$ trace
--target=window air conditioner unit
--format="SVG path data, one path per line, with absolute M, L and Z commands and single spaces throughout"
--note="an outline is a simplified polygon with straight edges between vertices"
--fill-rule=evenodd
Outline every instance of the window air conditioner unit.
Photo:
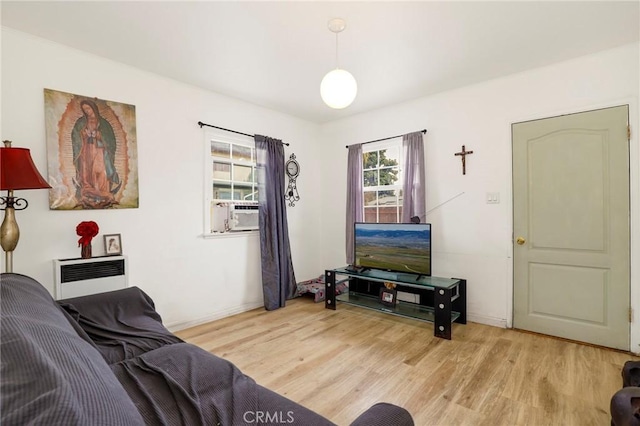
M 230 205 L 229 208 L 228 221 L 229 231 L 242 231 L 255 230 L 259 229 L 259 214 L 258 205 Z
M 54 260 L 55 290 L 55 299 L 59 300 L 121 289 L 128 287 L 127 270 L 127 258 L 123 256 L 105 256 L 86 259 L 74 259 Z

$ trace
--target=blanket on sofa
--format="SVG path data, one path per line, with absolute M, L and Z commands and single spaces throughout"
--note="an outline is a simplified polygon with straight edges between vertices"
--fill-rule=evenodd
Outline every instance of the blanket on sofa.
M 165 328 L 152 300 L 148 295 L 136 287 L 130 287 L 123 290 L 67 299 L 58 302 L 61 307 L 71 316 L 88 336 L 109 364 L 113 364 L 117 362 L 137 356 L 166 345 L 184 342 Z
M 256 384 L 254 380 L 245 375 L 232 364 L 197 347 L 186 343 L 166 346 L 112 366 L 113 371 L 124 386 L 147 424 L 228 425 L 262 424 L 255 421 L 257 416 L 272 416 L 269 424 L 290 423 L 309 425 L 334 425 L 313 412 L 282 397 Z

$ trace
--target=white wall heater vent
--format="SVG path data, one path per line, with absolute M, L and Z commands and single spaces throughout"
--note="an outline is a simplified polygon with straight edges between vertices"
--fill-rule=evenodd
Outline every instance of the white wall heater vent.
M 59 300 L 121 289 L 128 287 L 127 268 L 127 258 L 123 256 L 106 256 L 87 259 L 70 259 L 54 260 L 55 288 L 55 299 Z

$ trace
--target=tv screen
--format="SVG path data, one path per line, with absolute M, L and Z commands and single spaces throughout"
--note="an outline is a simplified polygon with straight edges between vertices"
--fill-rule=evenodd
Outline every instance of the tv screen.
M 431 224 L 426 223 L 418 224 L 383 223 L 355 223 L 354 237 L 355 259 L 355 266 L 399 272 L 419 274 L 429 276 L 431 275 Z

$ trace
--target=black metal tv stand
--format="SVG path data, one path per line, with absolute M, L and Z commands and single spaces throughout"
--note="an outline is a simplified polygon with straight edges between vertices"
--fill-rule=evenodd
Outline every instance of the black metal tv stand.
M 450 340 L 453 322 L 466 324 L 466 280 L 457 278 L 444 278 L 419 275 L 415 274 L 390 272 L 372 269 L 353 270 L 347 267 L 325 270 L 325 308 L 335 310 L 338 302 L 362 307 L 396 315 L 434 323 L 434 336 Z M 433 304 L 419 304 L 407 302 L 401 302 L 393 306 L 388 306 L 381 303 L 376 291 L 385 282 L 395 284 L 397 290 L 413 293 L 433 292 Z M 336 275 L 346 276 L 350 282 L 350 289 L 348 293 L 335 296 Z M 374 291 L 365 291 L 357 286 L 352 286 L 352 283 L 366 283 L 366 287 L 375 287 Z

